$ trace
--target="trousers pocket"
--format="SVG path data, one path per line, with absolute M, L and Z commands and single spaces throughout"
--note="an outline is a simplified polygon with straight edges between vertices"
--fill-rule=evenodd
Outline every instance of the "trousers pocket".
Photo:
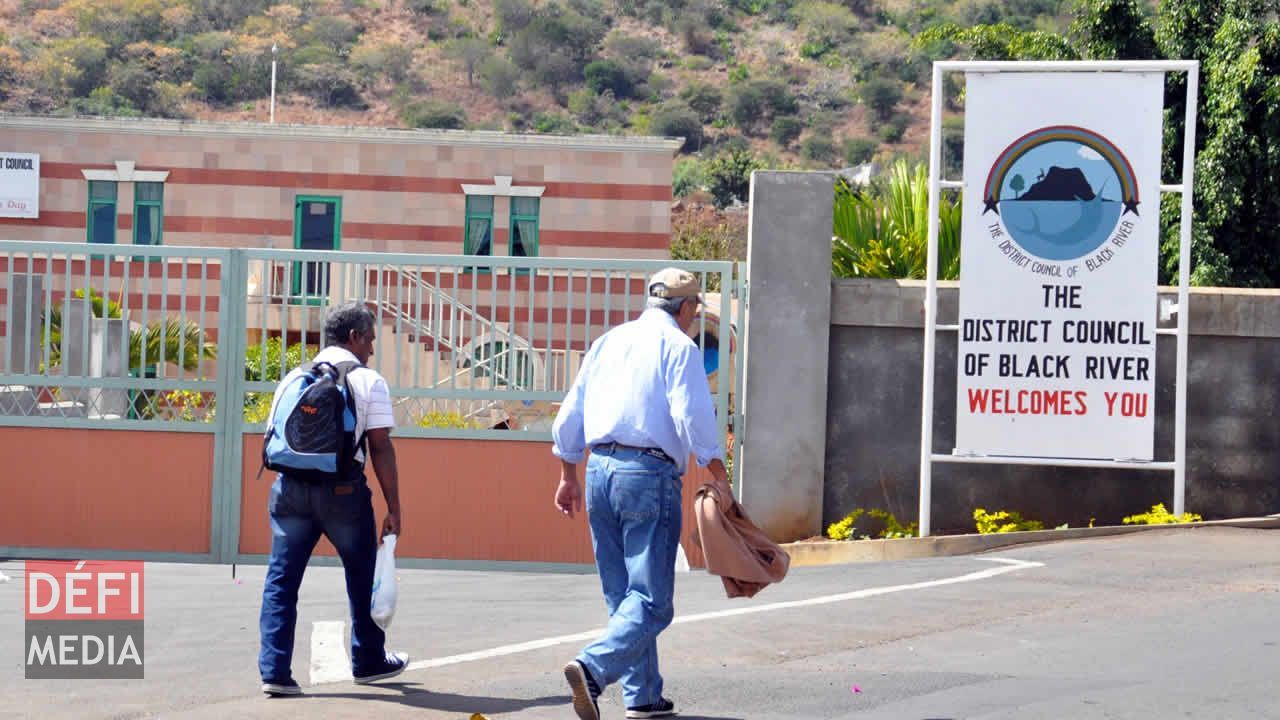
M 659 518 L 661 507 L 661 492 L 660 483 L 664 481 L 658 474 L 638 471 L 615 471 L 612 480 L 612 501 L 616 512 L 621 519 L 635 522 Z

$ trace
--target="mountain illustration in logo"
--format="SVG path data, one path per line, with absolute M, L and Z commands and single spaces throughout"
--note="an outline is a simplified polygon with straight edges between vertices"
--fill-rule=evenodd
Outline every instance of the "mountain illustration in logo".
M 1067 261 L 1089 254 L 1106 242 L 1125 213 L 1138 213 L 1138 193 L 1128 161 L 1113 144 L 1101 136 L 1083 128 L 1056 126 L 1034 131 L 1014 142 L 1000 155 L 990 173 L 984 195 L 984 213 L 996 213 L 1010 236 L 1027 252 L 1046 260 Z
M 1034 183 L 1026 193 L 1014 199 L 1018 202 L 1043 201 L 1093 201 L 1096 196 L 1085 175 L 1079 168 L 1063 168 L 1052 165 L 1044 178 Z

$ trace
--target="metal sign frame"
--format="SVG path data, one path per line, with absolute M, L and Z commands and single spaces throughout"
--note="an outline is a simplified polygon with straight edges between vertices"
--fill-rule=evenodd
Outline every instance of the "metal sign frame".
M 919 533 L 921 537 L 930 535 L 932 474 L 932 463 L 969 463 L 1172 471 L 1174 475 L 1173 512 L 1179 515 L 1185 510 L 1187 352 L 1189 324 L 1189 287 L 1196 121 L 1199 78 L 1199 61 L 945 61 L 934 63 L 932 75 L 927 282 L 926 291 L 919 494 Z M 1178 301 L 1172 309 L 1177 315 L 1177 330 L 1157 329 L 1157 335 L 1176 334 L 1175 411 L 1174 460 L 1145 462 L 933 453 L 934 385 L 937 331 L 959 331 L 959 326 L 937 324 L 937 266 L 940 194 L 942 189 L 964 189 L 963 181 L 943 179 L 942 140 L 943 77 L 948 72 L 1051 72 L 1085 73 L 1100 72 L 1184 72 L 1188 75 L 1181 184 L 1160 184 L 1160 194 L 1181 194 Z

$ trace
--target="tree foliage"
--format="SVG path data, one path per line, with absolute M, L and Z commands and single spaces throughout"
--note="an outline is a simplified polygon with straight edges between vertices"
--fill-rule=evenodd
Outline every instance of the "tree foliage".
M 748 148 L 734 147 L 713 157 L 705 166 L 704 175 L 708 190 L 713 196 L 716 206 L 720 208 L 729 207 L 735 200 L 746 203 L 749 199 L 750 181 L 751 172 L 763 168 L 763 164 L 754 156 Z

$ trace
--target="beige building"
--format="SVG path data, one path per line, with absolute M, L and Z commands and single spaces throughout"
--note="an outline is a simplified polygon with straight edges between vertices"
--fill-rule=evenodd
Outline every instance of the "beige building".
M 672 164 L 680 141 L 660 138 L 512 135 L 488 132 L 400 130 L 137 120 L 74 119 L 0 116 L 0 153 L 38 154 L 38 216 L 9 218 L 0 206 L 0 239 L 235 247 L 299 248 L 422 253 L 631 258 L 666 257 L 669 240 Z

